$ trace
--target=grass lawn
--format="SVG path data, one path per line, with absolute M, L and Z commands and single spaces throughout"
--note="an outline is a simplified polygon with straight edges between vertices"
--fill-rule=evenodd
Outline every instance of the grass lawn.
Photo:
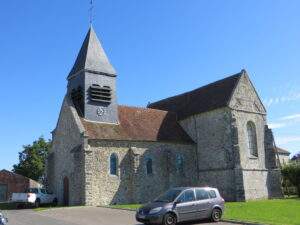
M 111 208 L 124 209 L 137 210 L 140 206 L 141 208 L 141 204 L 128 204 L 126 205 L 112 205 L 108 206 Z
M 223 219 L 239 221 L 258 223 L 268 224 L 275 225 L 300 225 L 300 198 L 295 198 L 293 199 L 264 200 L 241 202 L 230 202 L 226 203 L 225 207 L 225 211 Z M 142 205 L 134 204 L 131 205 L 114 205 L 109 207 L 115 208 L 126 209 L 137 209 Z
M 253 222 L 269 224 L 276 225 L 300 225 L 300 198 L 295 198 L 293 199 L 286 199 L 268 200 L 264 200 L 244 202 L 234 202 L 226 203 L 224 219 L 244 221 L 247 222 Z
M 8 210 L 15 209 L 16 205 L 15 207 L 15 204 L 9 203 L 0 203 L 0 210 Z

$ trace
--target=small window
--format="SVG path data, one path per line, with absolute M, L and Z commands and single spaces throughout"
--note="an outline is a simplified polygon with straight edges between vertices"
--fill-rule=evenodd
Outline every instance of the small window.
M 250 120 L 247 124 L 247 128 L 248 144 L 248 149 L 250 153 L 250 155 L 257 157 L 258 157 L 257 142 L 256 129 L 255 124 L 251 121 Z
M 150 158 L 146 159 L 146 171 L 147 175 L 153 174 L 152 161 L 152 160 L 153 159 Z
M 214 190 L 210 190 L 209 193 L 210 198 L 216 198 L 217 196 L 215 191 Z
M 183 156 L 181 155 L 177 155 L 176 158 L 176 170 L 178 173 L 182 173 L 184 169 L 183 166 L 184 166 L 183 163 Z
M 207 191 L 203 189 L 196 189 L 196 199 L 198 200 L 202 200 L 209 199 L 209 195 Z
M 110 160 L 110 174 L 113 175 L 117 175 L 117 162 L 118 164 L 117 156 L 114 152 L 112 155 L 111 153 Z

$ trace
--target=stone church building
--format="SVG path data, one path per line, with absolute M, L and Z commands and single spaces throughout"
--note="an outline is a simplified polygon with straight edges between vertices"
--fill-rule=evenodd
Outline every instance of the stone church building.
M 118 105 L 116 84 L 117 74 L 107 57 L 92 27 L 88 32 L 72 69 L 67 78 L 68 82 L 67 92 L 64 98 L 57 124 L 53 132 L 53 143 L 47 162 L 47 177 L 49 189 L 58 195 L 59 202 L 72 205 L 102 205 L 122 203 L 142 203 L 151 200 L 171 187 L 184 186 L 216 186 L 227 201 L 242 201 L 251 199 L 281 197 L 280 173 L 276 165 L 272 131 L 267 127 L 266 111 L 258 95 L 245 70 L 226 78 L 191 91 L 150 104 L 145 108 Z

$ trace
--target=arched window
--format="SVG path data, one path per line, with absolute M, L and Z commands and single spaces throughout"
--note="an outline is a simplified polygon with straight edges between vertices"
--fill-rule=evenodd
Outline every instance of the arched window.
M 176 171 L 182 173 L 183 171 L 183 165 L 184 167 L 183 162 L 183 156 L 181 155 L 177 155 L 176 158 Z
M 146 161 L 146 171 L 147 175 L 154 173 L 153 172 L 152 163 L 152 159 L 151 158 L 147 158 Z
M 255 124 L 251 121 L 250 120 L 247 124 L 247 128 L 248 142 L 248 147 L 249 151 L 252 156 L 256 156 L 257 158 L 258 154 L 257 145 L 257 140 Z
M 110 160 L 110 174 L 113 175 L 117 175 L 117 169 L 118 159 L 116 154 L 114 152 L 112 155 L 111 153 Z

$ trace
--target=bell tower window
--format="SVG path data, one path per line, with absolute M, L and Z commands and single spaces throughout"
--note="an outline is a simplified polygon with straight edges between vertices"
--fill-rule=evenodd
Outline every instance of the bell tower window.
M 97 84 L 92 84 L 89 89 L 90 100 L 98 102 L 107 103 L 111 103 L 112 95 L 112 89 L 108 86 L 101 86 Z
M 72 101 L 79 115 L 83 117 L 84 115 L 84 103 L 83 92 L 81 86 L 80 86 L 76 89 L 72 89 L 71 96 Z

